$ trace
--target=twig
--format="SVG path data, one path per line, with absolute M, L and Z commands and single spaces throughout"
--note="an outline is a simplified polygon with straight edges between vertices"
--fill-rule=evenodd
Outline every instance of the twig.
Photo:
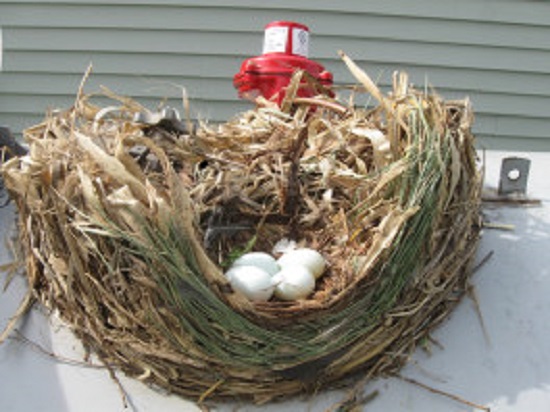
M 72 366 L 78 366 L 87 368 L 98 369 L 103 369 L 107 366 L 97 364 L 93 364 L 88 362 L 80 361 L 60 356 L 51 351 L 47 349 L 23 335 L 19 330 L 15 329 L 13 334 L 17 335 L 11 339 L 19 341 L 37 351 L 58 362 Z
M 77 92 L 75 105 L 76 107 L 81 100 L 84 94 L 84 87 L 87 80 L 91 74 L 92 72 L 93 66 L 91 62 L 90 62 L 83 76 L 79 85 L 78 92 Z
M 16 312 L 10 319 L 5 329 L 0 335 L 0 344 L 2 344 L 8 337 L 21 317 L 25 315 L 30 308 L 34 302 L 34 299 L 30 290 L 25 296 L 23 300 L 18 308 Z
M 299 161 L 305 149 L 305 144 L 308 134 L 307 128 L 301 128 L 293 143 L 292 151 L 290 155 L 291 159 L 290 168 L 287 181 L 287 195 L 283 205 L 283 212 L 286 214 L 291 216 L 291 219 L 295 219 L 298 211 L 300 192 L 299 167 Z M 294 225 L 293 230 L 297 227 Z
M 472 300 L 477 316 L 481 326 L 484 337 L 488 345 L 491 346 L 491 341 L 490 336 L 487 330 L 481 310 L 475 287 L 470 283 L 467 288 L 467 293 L 468 297 Z
M 6 292 L 8 288 L 18 271 L 22 266 L 22 262 L 14 261 L 4 265 L 0 265 L 0 273 L 6 272 L 6 279 L 3 286 L 3 292 Z
M 135 409 L 133 405 L 130 401 L 124 388 L 121 383 L 119 379 L 116 375 L 114 369 L 108 364 L 102 360 L 106 367 L 112 380 L 113 380 L 115 384 L 118 388 L 120 393 L 124 409 L 127 409 L 130 405 L 132 408 L 132 410 L 136 410 Z
M 136 408 L 131 399 L 128 395 L 122 384 L 116 374 L 114 367 L 106 361 L 106 359 L 98 353 L 96 353 L 99 359 L 108 371 L 110 377 L 117 387 L 119 391 L 124 409 L 131 408 L 131 410 L 135 412 Z
M 496 197 L 484 196 L 481 198 L 482 202 L 499 204 L 512 205 L 517 205 L 519 206 L 524 205 L 529 206 L 527 205 L 532 205 L 536 206 L 542 203 L 540 199 L 526 198 Z
M 217 388 L 225 382 L 225 379 L 220 379 L 204 392 L 201 395 L 198 401 L 198 405 L 202 405 L 208 396 L 212 394 Z
M 483 228 L 492 229 L 502 230 L 509 231 L 513 231 L 515 228 L 515 226 L 510 224 L 495 223 L 483 222 L 482 225 Z
M 427 338 L 430 342 L 436 346 L 441 350 L 443 350 L 445 349 L 444 345 L 440 342 L 430 334 L 429 335 L 428 333 Z
M 326 409 L 325 412 L 336 412 L 341 411 L 341 406 L 347 405 L 361 397 L 361 391 L 363 391 L 366 384 L 372 378 L 373 374 L 373 370 L 371 370 L 363 377 L 357 381 L 344 397 L 337 403 Z M 368 401 L 374 399 L 375 396 L 378 395 L 378 391 L 374 391 L 373 393 L 365 396 L 364 398 Z
M 347 396 L 339 402 L 333 405 L 324 412 L 355 412 L 363 409 L 359 407 L 361 407 L 375 399 L 379 395 L 379 391 L 375 390 L 367 394 L 362 394 L 355 390 L 350 394 L 353 396 Z
M 472 274 L 476 273 L 477 271 L 487 263 L 494 254 L 494 250 L 492 250 L 486 255 L 485 255 L 479 263 L 472 268 Z
M 443 391 L 429 386 L 416 380 L 411 378 L 405 377 L 399 374 L 394 375 L 394 376 L 404 381 L 409 383 L 420 387 L 433 393 L 447 397 L 453 400 L 468 406 L 484 411 L 489 412 L 491 411 L 490 407 L 474 403 L 463 398 L 448 392 Z
M 58 362 L 72 366 L 77 366 L 94 369 L 107 369 L 111 378 L 119 390 L 121 396 L 124 409 L 130 408 L 135 411 L 135 408 L 128 396 L 120 381 L 116 375 L 114 368 L 101 357 L 100 358 L 102 364 L 95 364 L 63 357 L 58 355 L 26 337 L 19 330 L 14 330 L 16 337 L 12 339 L 18 340 L 50 358 Z
M 197 404 L 197 405 L 201 412 L 211 412 L 211 410 L 209 406 L 203 403 L 201 404 Z M 237 411 L 238 409 L 238 407 L 236 407 L 232 410 Z

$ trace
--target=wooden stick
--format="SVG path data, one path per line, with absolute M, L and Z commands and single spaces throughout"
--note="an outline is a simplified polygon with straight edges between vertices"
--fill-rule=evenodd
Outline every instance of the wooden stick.
M 470 401 L 464 399 L 456 395 L 429 386 L 414 379 L 405 377 L 397 373 L 396 377 L 404 381 L 420 387 L 429 391 L 433 393 L 447 397 L 453 400 L 468 406 L 487 412 L 491 411 L 490 407 L 474 403 Z
M 475 311 L 477 315 L 484 337 L 488 345 L 491 346 L 491 339 L 485 324 L 476 290 L 474 285 L 468 283 L 467 292 L 466 290 L 467 295 L 472 301 L 474 305 Z
M 486 254 L 477 265 L 475 265 L 472 269 L 472 275 L 474 274 L 490 260 L 494 254 L 494 250 L 492 250 Z
M 12 331 L 15 327 L 20 318 L 24 316 L 28 311 L 34 303 L 34 299 L 31 292 L 28 291 L 19 306 L 16 312 L 10 319 L 6 327 L 0 335 L 0 344 L 2 344 L 8 337 Z
M 482 228 L 502 230 L 511 231 L 515 230 L 515 226 L 511 224 L 494 223 L 484 222 L 482 224 Z
M 511 205 L 541 205 L 541 200 L 532 198 L 519 198 L 503 197 L 505 196 L 500 197 L 496 197 L 482 196 L 482 202 Z
M 22 334 L 19 330 L 15 329 L 14 331 L 15 335 L 12 339 L 20 342 L 41 353 L 49 358 L 66 365 L 75 366 L 94 369 L 104 369 L 107 367 L 104 365 L 90 363 L 92 362 L 81 361 L 61 356 L 45 348 L 38 343 L 33 341 Z

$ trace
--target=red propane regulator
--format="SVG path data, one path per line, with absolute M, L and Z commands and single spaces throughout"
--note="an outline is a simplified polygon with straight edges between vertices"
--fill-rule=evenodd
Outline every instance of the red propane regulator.
M 295 71 L 300 69 L 307 72 L 325 86 L 331 86 L 333 82 L 333 76 L 321 64 L 308 59 L 309 37 L 309 28 L 302 24 L 286 21 L 276 21 L 268 24 L 265 28 L 263 51 L 262 55 L 245 60 L 242 64 L 239 72 L 234 77 L 234 86 L 238 89 L 239 97 L 251 99 L 261 95 L 280 104 L 285 95 L 285 91 Z M 297 93 L 298 97 L 311 97 L 318 93 L 303 80 Z

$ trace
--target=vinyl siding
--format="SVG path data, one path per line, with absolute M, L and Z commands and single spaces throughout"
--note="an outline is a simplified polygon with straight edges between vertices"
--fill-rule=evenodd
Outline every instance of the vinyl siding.
M 348 84 L 354 81 L 336 55 L 338 50 L 344 50 L 385 88 L 389 86 L 392 72 L 397 69 L 407 70 L 417 87 L 432 85 L 446 98 L 471 97 L 476 115 L 475 131 L 481 146 L 491 149 L 529 150 L 550 150 L 550 3 L 534 1 L 449 0 L 333 1 L 312 0 L 267 2 L 245 1 L 99 0 L 77 1 L 0 1 L 0 22 L 4 47 L 0 80 L 0 124 L 7 125 L 17 132 L 39 121 L 46 110 L 71 106 L 86 67 L 92 61 L 94 70 L 84 89 L 91 92 L 103 85 L 118 93 L 132 96 L 154 110 L 165 98 L 172 106 L 181 107 L 182 87 L 191 99 L 193 116 L 215 122 L 223 121 L 251 106 L 237 98 L 231 79 L 244 59 L 260 53 L 264 25 L 273 20 L 284 19 L 299 21 L 309 25 L 312 34 L 310 57 L 319 61 L 332 71 L 338 84 Z

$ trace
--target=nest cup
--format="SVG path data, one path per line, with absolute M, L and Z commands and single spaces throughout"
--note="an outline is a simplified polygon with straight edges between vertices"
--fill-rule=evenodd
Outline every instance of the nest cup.
M 342 57 L 359 82 L 358 90 L 369 92 L 378 102 L 373 108 L 359 108 L 322 94 L 313 98 L 296 97 L 305 73 L 297 72 L 280 107 L 259 99 L 257 107 L 215 127 L 203 123 L 187 132 L 133 123 L 134 113 L 147 111 L 136 102 L 104 91 L 115 105 L 102 108 L 93 104 L 93 95 L 79 95 L 73 108 L 47 116 L 44 122 L 25 131 L 31 153 L 7 161 L 2 170 L 5 183 L 19 210 L 19 229 L 25 256 L 30 294 L 68 323 L 88 351 L 95 353 L 104 363 L 153 386 L 197 400 L 243 398 L 260 403 L 344 383 L 359 373 L 371 377 L 396 373 L 419 341 L 451 310 L 466 289 L 479 236 L 480 178 L 471 130 L 472 112 L 468 101 L 448 101 L 412 88 L 405 73 L 395 75 L 392 91 L 384 95 L 346 55 Z M 269 251 L 283 237 L 320 251 L 330 265 L 312 295 L 301 301 L 252 302 L 232 290 L 222 271 L 234 259 L 247 250 Z

